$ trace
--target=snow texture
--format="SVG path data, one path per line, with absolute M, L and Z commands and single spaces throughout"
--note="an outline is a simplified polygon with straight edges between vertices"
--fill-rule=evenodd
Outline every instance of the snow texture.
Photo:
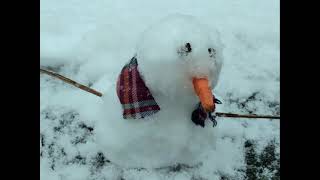
M 222 112 L 266 114 L 280 115 L 279 79 L 279 2 L 246 0 L 241 1 L 211 1 L 207 0 L 193 1 L 148 1 L 144 0 L 130 1 L 126 0 L 110 1 L 78 1 L 72 0 L 59 2 L 50 0 L 41 2 L 40 13 L 40 62 L 42 67 L 55 71 L 104 93 L 104 97 L 100 98 L 45 75 L 40 75 L 40 179 L 162 179 L 279 179 L 280 169 L 279 163 L 280 155 L 280 125 L 278 120 L 265 120 L 219 118 L 217 128 L 206 126 L 206 130 L 187 124 L 172 123 L 172 129 L 159 133 L 160 138 L 168 136 L 167 132 L 174 132 L 174 128 L 179 128 L 179 136 L 173 137 L 171 150 L 177 149 L 171 153 L 163 152 L 162 159 L 167 160 L 179 153 L 179 147 L 186 147 L 195 152 L 202 150 L 200 155 L 190 153 L 202 161 L 192 164 L 174 164 L 158 168 L 135 168 L 125 167 L 113 162 L 110 158 L 114 157 L 111 153 L 125 145 L 122 141 L 136 138 L 140 132 L 141 136 L 160 128 L 154 123 L 130 122 L 130 132 L 116 127 L 125 127 L 129 123 L 120 119 L 107 127 L 107 123 L 121 115 L 116 113 L 121 111 L 121 106 L 113 103 L 118 101 L 114 87 L 117 77 L 123 65 L 136 53 L 147 78 L 156 78 L 144 65 L 150 67 L 151 63 L 144 64 L 143 59 L 164 63 L 177 53 L 177 48 L 169 45 L 184 44 L 181 37 L 188 37 L 194 52 L 192 56 L 186 56 L 185 62 L 193 64 L 194 59 L 202 59 L 201 63 L 197 65 L 202 71 L 186 71 L 191 76 L 206 71 L 206 58 L 211 59 L 203 53 L 210 47 L 216 50 L 218 59 L 223 58 L 223 66 L 214 94 L 224 103 L 217 106 L 217 111 Z M 165 67 L 160 74 L 165 78 L 157 79 L 157 85 L 152 85 L 152 81 L 147 81 L 156 94 L 166 94 L 173 96 L 191 94 L 188 90 L 188 84 L 169 84 L 179 79 L 167 81 L 169 77 L 179 78 L 178 70 L 175 75 L 169 73 L 175 66 Z M 182 160 L 193 161 L 193 157 L 182 155 Z M 177 33 L 185 26 L 187 34 Z M 133 127 L 139 127 L 141 131 L 132 132 Z M 131 149 L 124 149 L 123 153 L 130 153 Z M 159 33 L 156 39 L 152 39 L 154 33 Z M 171 43 L 165 44 L 164 40 L 169 39 Z M 139 157 L 141 163 L 148 161 Z M 189 133 L 191 127 L 195 136 Z M 101 126 L 103 118 L 106 126 Z M 168 87 L 184 87 L 182 89 Z M 167 37 L 161 37 L 165 32 Z M 196 23 L 200 27 L 194 28 Z

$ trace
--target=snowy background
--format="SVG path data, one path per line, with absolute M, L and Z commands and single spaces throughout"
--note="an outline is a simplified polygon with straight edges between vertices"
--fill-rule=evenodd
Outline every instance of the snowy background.
M 279 33 L 279 1 L 271 0 L 258 1 L 254 0 L 223 0 L 219 1 L 209 0 L 167 0 L 159 1 L 137 0 L 133 1 L 125 0 L 93 0 L 89 1 L 71 0 L 64 1 L 50 0 L 40 0 L 40 61 L 41 67 L 55 71 L 101 92 L 105 92 L 114 82 L 123 65 L 134 55 L 141 33 L 152 24 L 172 13 L 180 13 L 195 16 L 208 26 L 219 30 L 224 47 L 224 64 L 218 85 L 215 90 L 216 97 L 224 103 L 216 107 L 218 112 L 247 113 L 280 115 L 280 101 L 279 92 L 280 88 L 279 57 L 280 50 Z M 192 167 L 181 165 L 174 165 L 169 167 L 156 169 L 129 169 L 119 167 L 111 163 L 96 142 L 95 125 L 95 120 L 100 115 L 98 110 L 103 104 L 101 99 L 91 94 L 87 93 L 46 75 L 40 75 L 40 175 L 42 180 L 61 179 L 71 180 L 94 179 L 116 179 L 120 180 L 151 179 L 189 179 L 195 180 L 218 179 L 280 179 L 280 124 L 278 120 L 271 121 L 264 119 L 255 120 L 243 119 L 219 118 L 218 125 L 219 133 L 217 139 L 217 147 L 206 160 L 198 166 Z

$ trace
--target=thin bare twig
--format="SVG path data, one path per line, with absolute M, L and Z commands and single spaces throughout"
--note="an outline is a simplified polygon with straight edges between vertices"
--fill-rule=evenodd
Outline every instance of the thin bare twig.
M 65 82 L 83 90 L 100 97 L 102 96 L 102 93 L 99 92 L 93 89 L 78 83 L 57 73 L 51 71 L 45 70 L 40 68 L 40 72 L 51 76 L 59 79 Z M 251 114 L 246 115 L 236 114 L 230 113 L 216 112 L 216 116 L 221 117 L 240 118 L 254 118 L 275 119 L 280 119 L 280 116 L 259 115 Z
M 51 76 L 59 79 L 65 82 L 74 86 L 90 93 L 100 97 L 102 96 L 102 93 L 99 92 L 95 90 L 84 85 L 78 83 L 57 73 L 43 69 L 40 68 L 40 72 L 43 73 L 44 73 Z
M 216 112 L 216 116 L 221 117 L 227 117 L 242 118 L 257 118 L 272 119 L 280 119 L 280 116 L 276 116 L 262 115 L 258 115 L 252 114 L 244 115 L 238 114 L 228 113 Z

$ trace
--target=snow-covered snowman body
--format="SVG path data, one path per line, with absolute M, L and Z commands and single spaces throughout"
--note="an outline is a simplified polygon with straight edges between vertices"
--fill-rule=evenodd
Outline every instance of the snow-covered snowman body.
M 96 132 L 98 144 L 102 146 L 108 159 L 121 166 L 128 167 L 138 167 L 153 168 L 167 166 L 177 163 L 193 164 L 198 163 L 208 148 L 214 148 L 214 135 L 216 129 L 212 128 L 212 121 L 206 121 L 206 126 L 203 128 L 194 124 L 191 120 L 191 114 L 200 100 L 195 93 L 192 83 L 192 78 L 197 77 L 207 77 L 211 84 L 212 89 L 216 86 L 221 69 L 223 59 L 222 54 L 222 45 L 218 36 L 218 32 L 210 30 L 204 25 L 199 23 L 194 17 L 185 15 L 171 15 L 146 30 L 138 44 L 136 57 L 138 62 L 138 70 L 145 83 L 161 110 L 155 114 L 141 119 L 123 119 L 122 114 L 122 108 L 115 89 L 109 90 L 104 94 L 105 104 L 106 107 L 112 107 L 112 111 L 105 110 L 106 118 L 97 122 Z

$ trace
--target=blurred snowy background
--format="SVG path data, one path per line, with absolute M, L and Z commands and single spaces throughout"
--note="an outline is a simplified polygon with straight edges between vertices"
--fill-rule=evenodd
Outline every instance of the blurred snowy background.
M 196 17 L 209 26 L 219 30 L 224 47 L 224 64 L 218 85 L 215 90 L 216 97 L 224 103 L 217 106 L 217 111 L 247 114 L 250 113 L 280 115 L 280 67 L 279 56 L 280 52 L 279 31 L 280 16 L 279 1 L 273 0 L 258 1 L 254 0 L 244 0 L 240 1 L 232 0 L 167 0 L 159 1 L 137 0 L 133 1 L 125 0 L 93 0 L 89 1 L 73 0 L 60 1 L 54 0 L 40 0 L 40 66 L 57 72 L 90 87 L 102 92 L 115 83 L 116 78 L 122 67 L 134 54 L 141 33 L 149 26 L 170 14 L 179 13 L 191 15 Z M 218 120 L 219 135 L 217 139 L 217 149 L 200 165 L 196 167 L 190 167 L 182 165 L 175 165 L 165 168 L 147 170 L 143 169 L 128 169 L 119 167 L 111 163 L 95 141 L 95 118 L 100 115 L 97 110 L 103 103 L 101 99 L 91 94 L 87 93 L 46 75 L 40 75 L 40 175 L 42 180 L 61 179 L 71 180 L 116 179 L 121 180 L 152 179 L 188 179 L 192 180 L 221 179 L 280 179 L 280 124 L 278 120 L 258 119 L 260 120 L 220 118 Z

